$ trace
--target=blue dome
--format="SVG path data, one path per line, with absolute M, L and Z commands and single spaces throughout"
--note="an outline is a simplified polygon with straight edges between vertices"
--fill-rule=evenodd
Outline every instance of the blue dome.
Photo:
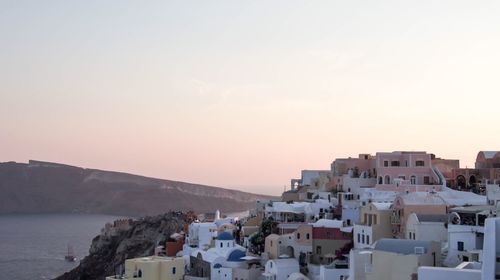
M 227 261 L 234 262 L 239 262 L 244 261 L 241 258 L 246 256 L 246 253 L 244 251 L 238 250 L 234 250 L 234 251 L 230 253 L 227 259 Z
M 218 235 L 217 240 L 234 240 L 233 236 L 230 233 L 226 232 L 222 232 L 222 233 Z
M 213 267 L 216 269 L 218 269 L 222 267 L 222 265 L 218 263 L 216 263 Z

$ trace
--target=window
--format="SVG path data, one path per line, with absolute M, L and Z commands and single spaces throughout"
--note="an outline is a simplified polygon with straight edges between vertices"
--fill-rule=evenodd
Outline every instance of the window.
M 365 236 L 363 233 L 362 238 L 362 242 L 364 245 L 365 241 Z
M 296 236 L 297 239 L 300 239 L 300 233 L 297 233 Z
M 417 160 L 415 163 L 416 166 L 419 167 L 423 167 L 425 165 L 423 160 Z
M 464 242 L 460 241 L 458 241 L 457 244 L 457 250 L 460 251 L 464 251 Z
M 391 161 L 391 166 L 400 166 L 400 162 L 398 161 Z
M 223 247 L 223 243 L 221 241 L 220 245 L 221 249 Z
M 377 215 L 374 215 L 373 218 L 373 224 L 376 225 L 377 223 Z
M 370 237 L 368 234 L 366 237 L 366 244 L 370 244 Z
M 176 267 L 173 267 L 172 270 L 172 274 L 176 274 Z
M 321 246 L 317 246 L 316 249 L 316 254 L 320 255 L 321 253 Z
M 271 239 L 270 241 L 270 245 L 272 248 L 273 244 L 273 241 Z
M 358 232 L 357 237 L 357 242 L 360 243 L 360 235 Z
M 384 161 L 384 167 L 388 167 L 389 165 L 388 161 Z
M 310 238 L 310 234 L 308 232 L 306 235 L 306 239 L 309 240 Z
M 416 185 L 417 180 L 416 179 L 416 175 L 415 177 L 414 175 L 410 177 L 410 182 L 412 185 Z

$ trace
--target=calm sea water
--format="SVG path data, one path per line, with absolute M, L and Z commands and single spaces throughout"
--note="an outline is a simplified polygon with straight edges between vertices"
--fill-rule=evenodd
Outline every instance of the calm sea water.
M 30 280 L 35 279 L 51 279 L 77 266 L 80 260 L 87 255 L 92 240 L 100 231 L 106 222 L 111 222 L 121 217 L 102 215 L 68 214 L 41 214 L 29 215 L 0 215 L 0 279 Z M 65 261 L 64 257 L 67 252 L 67 244 L 71 244 L 78 259 L 73 263 Z

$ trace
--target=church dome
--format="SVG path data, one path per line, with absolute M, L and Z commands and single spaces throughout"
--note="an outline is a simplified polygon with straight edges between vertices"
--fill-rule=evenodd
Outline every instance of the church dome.
M 222 232 L 222 233 L 218 235 L 217 240 L 225 240 L 223 241 L 230 240 L 234 240 L 233 236 L 230 233 L 226 232 Z

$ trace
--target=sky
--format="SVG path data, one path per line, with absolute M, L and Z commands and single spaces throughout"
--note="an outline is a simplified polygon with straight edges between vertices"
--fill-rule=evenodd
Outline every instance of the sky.
M 302 169 L 328 169 L 335 158 L 400 150 L 428 151 L 444 158 L 460 159 L 461 166 L 472 166 L 479 150 L 499 150 L 500 134 L 498 107 L 500 103 L 500 1 L 204 1 L 131 1 L 127 0 L 49 1 L 0 0 L 0 161 L 26 162 L 35 159 L 237 189 L 252 192 L 278 195 Z

